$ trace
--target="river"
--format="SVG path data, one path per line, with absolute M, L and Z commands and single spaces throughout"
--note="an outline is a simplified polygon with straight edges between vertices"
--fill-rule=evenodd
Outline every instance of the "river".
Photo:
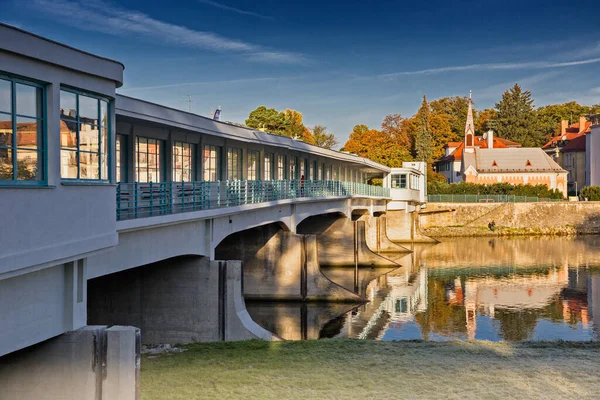
M 402 266 L 394 270 L 360 269 L 357 289 L 353 267 L 322 269 L 326 276 L 350 290 L 356 290 L 369 301 L 360 306 L 350 304 L 247 302 L 247 309 L 257 323 L 286 339 L 352 338 L 386 340 L 488 340 L 495 341 L 554 340 L 583 341 L 600 339 L 600 236 L 581 236 L 576 238 L 556 237 L 483 238 L 463 238 L 445 239 L 440 244 L 415 246 L 412 254 L 387 255 Z

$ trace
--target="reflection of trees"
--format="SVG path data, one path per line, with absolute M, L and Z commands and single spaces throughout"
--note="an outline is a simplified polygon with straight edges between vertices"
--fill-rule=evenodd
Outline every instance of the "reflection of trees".
M 539 310 L 519 310 L 495 309 L 494 318 L 500 323 L 500 335 L 507 341 L 519 341 L 531 339 L 535 328 L 536 327 Z
M 454 284 L 454 280 L 450 278 L 430 277 L 427 284 L 428 286 L 428 306 L 426 311 L 417 313 L 414 317 L 421 327 L 421 332 L 423 339 L 429 340 L 429 332 L 433 332 L 440 335 L 453 336 L 457 333 L 466 333 L 466 318 L 465 307 L 448 304 L 446 300 L 446 288 Z
M 36 180 L 37 169 L 35 166 L 32 170 L 29 165 L 23 160 L 18 160 L 17 163 L 18 173 L 17 175 L 20 180 Z M 0 166 L 0 180 L 13 180 L 13 168 L 12 164 L 5 164 L 3 162 Z

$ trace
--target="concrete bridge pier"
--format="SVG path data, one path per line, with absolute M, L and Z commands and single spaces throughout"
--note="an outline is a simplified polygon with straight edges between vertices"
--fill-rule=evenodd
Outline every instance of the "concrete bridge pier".
M 48 400 L 140 400 L 140 330 L 134 327 L 118 326 L 88 326 L 83 328 L 65 333 L 57 337 L 0 358 L 0 397 L 4 400 L 21 400 L 25 399 Z
M 138 326 L 142 333 L 142 343 L 147 344 L 176 343 L 188 343 L 204 341 L 229 341 L 253 339 L 278 340 L 276 336 L 254 323 L 247 312 L 242 294 L 242 269 L 240 261 L 211 261 L 206 257 L 186 256 L 171 259 L 90 280 L 88 284 L 88 322 L 107 325 L 120 324 L 132 324 Z
M 359 219 L 359 221 L 365 221 L 366 227 L 366 239 L 369 249 L 379 254 L 382 253 L 409 253 L 412 251 L 404 247 L 391 241 L 387 234 L 387 218 L 385 214 L 378 216 L 363 215 Z
M 389 210 L 386 214 L 386 229 L 387 235 L 392 242 L 399 243 L 438 243 L 440 242 L 420 232 L 419 214 L 416 212 L 407 213 L 406 210 Z
M 327 214 L 308 218 L 300 223 L 297 228 L 298 232 L 304 234 L 316 234 L 319 259 L 320 266 L 335 267 L 349 267 L 396 268 L 401 265 L 372 251 L 367 244 L 366 224 L 364 220 L 353 221 L 339 214 Z
M 313 235 L 300 235 L 285 230 L 278 224 L 270 224 L 230 235 L 218 245 L 215 251 L 216 257 L 227 259 L 238 259 L 242 261 L 243 269 L 243 295 L 246 300 L 303 301 L 365 302 L 362 298 L 328 279 L 320 270 L 317 252 L 317 238 Z

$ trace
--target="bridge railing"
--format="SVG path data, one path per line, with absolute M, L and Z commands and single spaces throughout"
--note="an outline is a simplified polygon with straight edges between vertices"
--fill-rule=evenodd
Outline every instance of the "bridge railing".
M 390 190 L 386 188 L 353 182 L 294 180 L 262 181 L 256 180 L 210 182 L 204 181 L 193 182 L 127 183 L 118 183 L 116 200 L 117 220 L 123 220 L 227 207 L 286 199 L 290 199 L 306 197 L 324 197 L 361 196 L 390 197 Z

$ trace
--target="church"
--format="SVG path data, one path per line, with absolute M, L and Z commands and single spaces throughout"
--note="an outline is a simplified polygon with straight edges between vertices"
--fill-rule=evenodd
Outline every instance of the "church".
M 551 189 L 557 189 L 567 198 L 567 171 L 562 168 L 540 148 L 523 148 L 517 143 L 495 137 L 492 129 L 481 138 L 475 136 L 471 96 L 469 97 L 468 112 L 463 143 L 458 146 L 454 153 L 460 149 L 461 153 L 460 170 L 456 172 L 460 179 L 466 182 L 481 184 L 508 183 L 515 185 L 519 184 L 530 185 L 544 185 Z M 447 156 L 437 162 L 439 172 L 443 168 L 440 164 Z

